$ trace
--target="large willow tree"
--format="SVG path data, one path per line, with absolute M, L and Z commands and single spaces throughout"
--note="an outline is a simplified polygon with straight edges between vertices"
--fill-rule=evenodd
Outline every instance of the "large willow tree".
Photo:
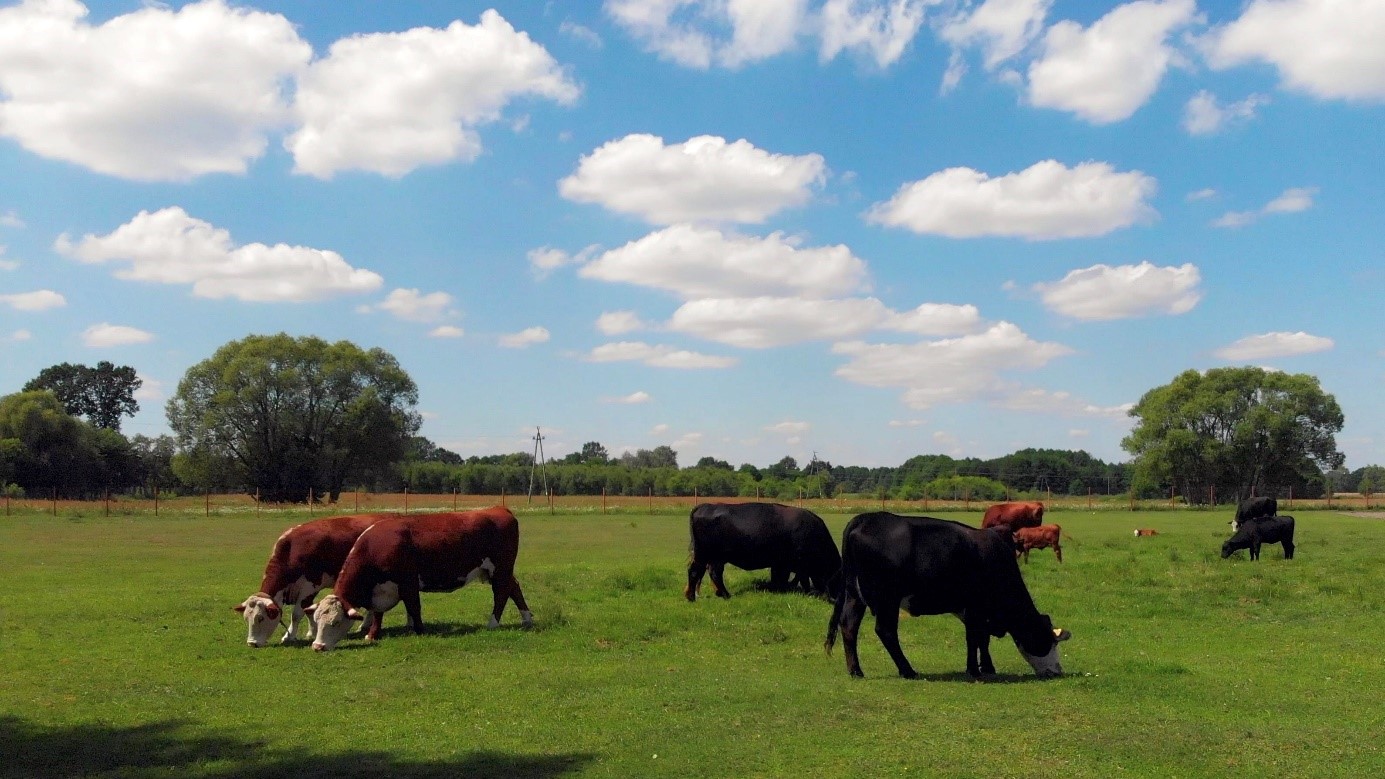
M 1343 428 L 1344 416 L 1334 397 L 1323 391 L 1316 377 L 1305 374 L 1290 374 L 1253 367 L 1184 371 L 1169 384 L 1148 391 L 1129 413 L 1139 420 L 1121 446 L 1135 457 L 1135 483 L 1140 486 L 1174 485 L 1190 502 L 1203 503 L 1213 496 L 1219 501 L 1244 498 L 1253 495 L 1280 495 L 1289 485 L 1317 480 L 1324 471 L 1340 467 L 1345 457 L 1337 450 L 1334 435 Z
M 315 337 L 294 338 L 282 333 L 274 336 L 252 336 L 223 345 L 212 357 L 190 368 L 167 406 L 167 417 L 185 455 L 181 475 L 198 473 L 224 481 L 229 476 L 267 501 L 302 501 L 313 495 L 337 498 L 347 480 L 400 461 L 419 426 L 416 385 L 393 356 L 381 349 L 363 350 L 348 341 L 330 343 Z

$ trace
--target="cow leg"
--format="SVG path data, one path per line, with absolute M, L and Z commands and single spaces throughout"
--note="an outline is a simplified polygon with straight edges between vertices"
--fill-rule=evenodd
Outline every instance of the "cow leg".
M 520 611 L 522 626 L 527 628 L 532 626 L 533 622 L 533 616 L 527 604 L 518 581 L 511 574 L 510 581 L 510 592 L 509 597 Z
M 372 611 L 367 611 L 359 630 L 353 633 L 351 637 L 364 637 L 370 635 L 373 628 L 378 636 L 378 629 L 379 613 Z M 316 624 L 310 621 L 310 628 L 316 631 Z M 315 639 L 315 633 L 313 638 Z
M 715 589 L 716 596 L 722 598 L 730 598 L 731 594 L 724 584 L 723 578 L 725 563 L 714 563 L 709 566 L 709 574 Z
M 1250 550 L 1250 559 L 1253 561 L 1259 559 L 1261 548 L 1260 550 L 1261 545 L 1258 540 L 1252 543 Z
M 415 587 L 400 587 L 400 599 L 404 604 L 407 616 L 415 633 L 421 635 L 424 631 L 424 626 L 421 617 L 421 606 L 420 591 Z
M 907 679 L 916 679 L 918 675 L 905 656 L 900 645 L 898 636 L 899 614 L 900 603 L 896 602 L 876 609 L 875 632 L 896 665 L 901 676 Z
M 281 643 L 285 645 L 298 638 L 298 627 L 300 620 L 305 620 L 308 626 L 309 636 L 309 642 L 314 638 L 315 626 L 311 619 L 306 619 L 305 608 L 311 605 L 311 598 L 307 598 L 308 603 L 293 602 L 291 606 L 283 609 L 281 620 L 282 624 L 282 617 L 288 617 L 288 622 Z
M 1292 541 L 1285 539 L 1282 543 L 1284 554 L 1284 559 L 1289 560 L 1293 559 L 1293 556 L 1295 547 Z
M 846 665 L 849 675 L 855 677 L 864 677 L 859 661 L 857 644 L 859 631 L 866 609 L 866 603 L 853 591 L 854 587 L 848 587 L 847 592 L 843 594 L 844 602 L 838 625 L 841 634 Z
M 1058 562 L 1061 563 L 1062 561 L 1062 552 L 1060 544 L 1055 543 L 1054 547 L 1054 551 Z
M 968 657 L 967 658 L 967 673 L 974 678 L 979 678 L 983 675 L 995 675 L 995 670 L 989 650 L 990 636 L 985 620 L 970 620 L 964 618 Z
M 708 567 L 704 562 L 695 560 L 689 564 L 687 579 L 687 583 L 684 594 L 686 599 L 690 602 L 694 602 L 697 598 L 698 593 L 700 589 L 701 581 Z
M 373 642 L 378 640 L 383 618 L 383 612 L 371 610 L 365 618 L 369 625 L 365 633 L 365 640 L 369 642 Z
M 1022 554 L 1024 563 L 1027 564 L 1029 561 L 1030 548 L 1027 545 L 1023 550 Z

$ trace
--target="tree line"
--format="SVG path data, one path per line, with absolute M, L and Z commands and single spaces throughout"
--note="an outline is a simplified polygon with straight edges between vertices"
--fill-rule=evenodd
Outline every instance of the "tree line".
M 685 467 L 668 445 L 611 455 L 601 442 L 587 442 L 578 451 L 538 464 L 528 452 L 464 457 L 418 435 L 417 387 L 396 359 L 386 351 L 282 334 L 233 340 L 187 371 L 165 409 L 173 435 L 125 437 L 120 431 L 121 420 L 138 412 L 139 379 L 132 368 L 102 362 L 93 367 L 64 363 L 45 369 L 18 392 L 0 398 L 0 487 L 7 495 L 78 498 L 114 494 L 246 492 L 267 501 L 335 500 L 342 491 L 520 494 L 743 497 L 783 500 L 806 497 L 868 496 L 899 500 L 931 498 L 991 501 L 1024 495 L 1134 494 L 1142 498 L 1180 496 L 1189 503 L 1229 502 L 1251 494 L 1314 497 L 1341 491 L 1375 492 L 1385 487 L 1385 468 L 1370 466 L 1347 471 L 1333 438 L 1345 422 L 1339 407 L 1314 377 L 1245 367 L 1184 372 L 1167 385 L 1150 390 L 1130 412 L 1137 422 L 1121 445 L 1133 458 L 1125 463 L 1106 463 L 1081 450 L 1023 449 L 992 460 L 925 454 L 885 467 L 839 465 L 815 458 L 802 466 L 790 456 L 764 467 L 706 457 Z

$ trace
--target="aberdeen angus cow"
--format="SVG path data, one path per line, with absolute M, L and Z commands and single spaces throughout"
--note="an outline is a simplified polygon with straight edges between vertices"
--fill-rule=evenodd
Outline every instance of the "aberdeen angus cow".
M 899 647 L 898 618 L 901 609 L 913 616 L 950 613 L 963 620 L 967 644 L 967 673 L 974 677 L 995 672 L 989 651 L 990 638 L 1010 634 L 1022 656 L 1040 677 L 1062 675 L 1058 643 L 1071 637 L 1067 630 L 1055 630 L 1049 617 L 1037 611 L 1020 573 L 1011 538 L 1007 534 L 975 528 L 951 521 L 878 512 L 858 515 L 845 526 L 842 544 L 842 590 L 836 600 L 825 642 L 829 654 L 840 629 L 849 675 L 862 676 L 857 650 L 858 631 L 868 607 L 875 616 L 875 632 L 905 679 L 918 676 Z
M 1237 531 L 1242 523 L 1248 520 L 1275 516 L 1277 512 L 1277 500 L 1270 497 L 1253 497 L 1239 502 L 1234 519 L 1230 522 L 1233 532 Z
M 696 600 L 703 575 L 709 571 L 717 597 L 731 597 L 723 582 L 724 567 L 729 563 L 745 570 L 771 569 L 771 588 L 782 590 L 797 586 L 805 591 L 835 595 L 841 559 L 835 543 L 823 520 L 811 511 L 774 503 L 704 503 L 695 507 L 690 515 L 690 561 L 684 595 L 690 601 Z
M 1042 524 L 1044 509 L 1044 503 L 1036 501 L 1031 502 L 1008 502 L 995 504 L 987 508 L 982 521 L 982 528 L 989 528 L 1002 525 L 1007 526 L 1013 531 L 1025 527 L 1036 527 Z
M 232 608 L 242 614 L 248 626 L 247 645 L 258 648 L 268 642 L 277 625 L 286 622 L 286 629 L 280 643 L 286 643 L 297 637 L 299 623 L 319 590 L 331 587 L 353 544 L 363 531 L 387 514 L 330 517 L 311 521 L 291 527 L 278 537 L 267 563 L 259 590 Z M 308 640 L 312 640 L 316 629 L 311 620 L 304 620 L 309 626 Z
M 330 651 L 346 633 L 351 622 L 363 619 L 366 610 L 374 617 L 365 638 L 376 641 L 383 613 L 403 601 L 410 627 L 422 634 L 420 592 L 451 592 L 475 580 L 490 581 L 494 598 L 490 626 L 497 626 L 508 599 L 514 600 L 525 626 L 532 625 L 532 617 L 513 572 L 519 547 L 519 527 L 516 517 L 505 508 L 495 507 L 481 510 L 390 518 L 379 521 L 362 533 L 346 558 L 332 592 L 308 610 L 317 627 L 313 650 Z
M 1250 549 L 1250 560 L 1259 560 L 1262 543 L 1282 543 L 1285 559 L 1293 559 L 1295 547 L 1293 540 L 1294 530 L 1294 517 L 1286 515 L 1274 516 L 1274 517 L 1254 519 L 1242 522 L 1234 534 L 1222 545 L 1221 556 L 1224 560 L 1240 549 Z
M 1056 524 L 1049 524 L 1036 527 L 1025 527 L 1015 531 L 1013 535 L 1017 554 L 1022 554 L 1027 564 L 1029 557 L 1029 552 L 1034 549 L 1052 548 L 1059 563 L 1062 563 L 1062 552 L 1060 544 L 1061 526 Z

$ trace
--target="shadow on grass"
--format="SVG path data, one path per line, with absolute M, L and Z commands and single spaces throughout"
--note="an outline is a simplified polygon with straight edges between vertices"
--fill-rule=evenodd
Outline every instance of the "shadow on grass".
M 516 755 L 481 750 L 449 761 L 409 761 L 384 752 L 363 750 L 321 755 L 284 751 L 267 746 L 265 742 L 222 736 L 194 736 L 183 733 L 184 722 L 170 721 L 127 727 L 91 725 L 47 727 L 10 716 L 0 716 L 0 779 L 42 777 L 113 777 L 176 776 L 208 779 L 292 777 L 304 779 L 315 777 L 393 777 L 407 779 L 500 775 L 510 779 L 544 779 L 576 772 L 595 757 L 588 754 Z

